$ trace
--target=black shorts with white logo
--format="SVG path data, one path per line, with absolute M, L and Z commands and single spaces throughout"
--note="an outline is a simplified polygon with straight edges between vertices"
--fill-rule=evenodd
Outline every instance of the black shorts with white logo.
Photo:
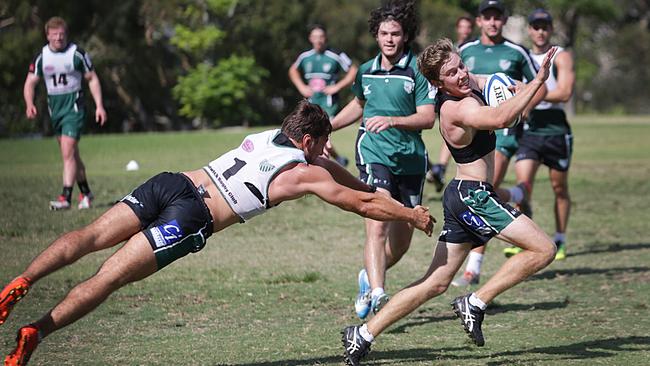
M 483 245 L 493 237 L 498 234 L 517 218 L 522 213 L 500 199 L 495 192 L 491 184 L 485 182 L 454 179 L 448 183 L 443 195 L 443 202 L 444 222 L 439 241 L 450 243 L 470 243 L 475 247 Z
M 140 220 L 142 229 L 154 252 L 159 270 L 179 258 L 191 253 L 200 251 L 205 245 L 207 239 L 212 235 L 213 227 L 213 220 L 208 208 L 199 192 L 188 177 L 180 173 L 174 173 L 164 172 L 151 178 L 121 200 L 131 208 Z
M 396 175 L 391 173 L 388 167 L 380 164 L 371 163 L 366 165 L 356 165 L 360 172 L 360 179 L 369 185 L 389 191 L 392 197 L 406 206 L 411 208 L 421 204 L 422 200 L 423 186 L 425 175 Z
M 538 161 L 552 169 L 560 171 L 568 171 L 571 160 L 573 145 L 573 137 L 570 133 L 561 135 L 538 135 L 525 133 L 519 140 L 519 147 L 517 153 L 517 161 L 529 159 Z

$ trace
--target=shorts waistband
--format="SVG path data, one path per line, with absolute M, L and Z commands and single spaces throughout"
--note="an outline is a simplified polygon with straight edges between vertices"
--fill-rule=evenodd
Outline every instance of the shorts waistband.
M 209 219 L 209 224 L 207 228 L 206 227 L 207 232 L 205 236 L 206 238 L 212 235 L 213 232 L 214 220 L 209 209 L 209 208 L 205 202 L 203 195 L 202 195 L 189 177 L 182 173 L 177 173 L 181 176 L 186 180 L 196 198 L 201 202 L 204 209 L 206 215 Z
M 469 188 L 473 189 L 483 187 L 487 190 L 494 190 L 492 184 L 484 181 L 471 180 L 459 179 L 453 179 L 447 184 L 451 187 L 454 187 L 458 189 L 465 188 Z

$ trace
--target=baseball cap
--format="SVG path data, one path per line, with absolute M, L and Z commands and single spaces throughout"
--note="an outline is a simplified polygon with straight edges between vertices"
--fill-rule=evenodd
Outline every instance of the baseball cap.
M 505 7 L 501 1 L 499 0 L 484 0 L 480 3 L 479 8 L 479 13 L 483 13 L 486 9 L 493 8 L 497 10 L 501 13 L 505 13 Z
M 543 22 L 552 23 L 552 17 L 550 13 L 544 9 L 540 8 L 539 8 L 532 11 L 528 17 L 528 23 L 531 24 L 534 22 L 538 21 Z

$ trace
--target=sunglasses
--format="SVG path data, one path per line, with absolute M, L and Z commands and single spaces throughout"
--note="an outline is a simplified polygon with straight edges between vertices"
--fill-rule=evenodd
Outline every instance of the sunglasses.
M 530 25 L 535 31 L 540 30 L 540 29 L 545 31 L 549 29 L 550 27 L 550 25 L 545 23 L 535 23 Z

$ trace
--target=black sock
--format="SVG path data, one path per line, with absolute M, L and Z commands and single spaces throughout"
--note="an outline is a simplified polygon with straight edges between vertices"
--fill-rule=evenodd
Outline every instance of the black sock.
M 71 198 L 73 189 L 73 187 L 69 186 L 64 186 L 63 188 L 62 195 L 65 197 L 66 201 L 71 202 Z
M 78 181 L 78 186 L 82 194 L 87 195 L 90 193 L 90 189 L 87 181 L 80 181 L 79 183 Z

